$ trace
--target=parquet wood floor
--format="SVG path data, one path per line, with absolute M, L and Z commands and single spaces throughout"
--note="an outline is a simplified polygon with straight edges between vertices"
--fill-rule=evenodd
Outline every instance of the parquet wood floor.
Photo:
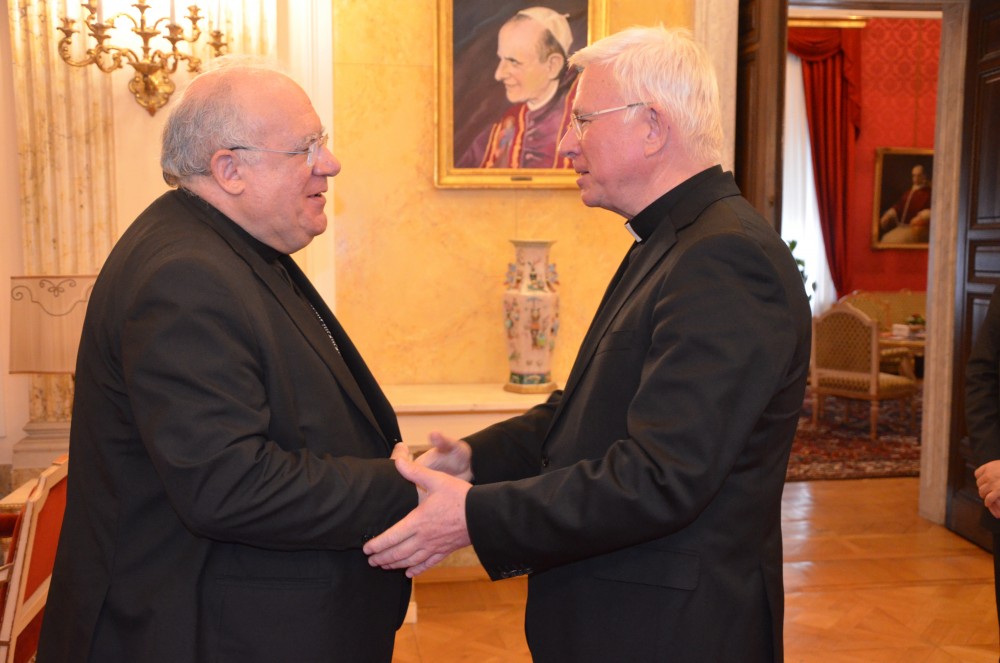
M 918 478 L 800 482 L 786 484 L 783 501 L 786 606 L 785 625 L 785 660 L 791 663 L 996 663 L 999 649 L 991 555 L 950 532 L 921 518 L 917 513 Z M 490 583 L 483 574 L 436 568 L 419 579 L 414 590 L 418 604 L 418 623 L 405 625 L 397 634 L 394 663 L 528 663 L 530 658 L 522 631 L 526 582 L 523 578 Z

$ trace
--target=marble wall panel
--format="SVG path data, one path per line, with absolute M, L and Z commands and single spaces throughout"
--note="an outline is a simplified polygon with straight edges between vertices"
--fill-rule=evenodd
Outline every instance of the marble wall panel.
M 555 239 L 551 256 L 561 276 L 561 328 L 553 363 L 554 380 L 563 383 L 606 285 L 631 241 L 619 216 L 582 206 L 576 189 L 536 190 L 490 189 L 438 189 L 433 186 L 435 101 L 434 38 L 438 3 L 428 0 L 406 3 L 372 0 L 334 5 L 334 152 L 343 163 L 331 207 L 336 243 L 337 313 L 380 381 L 387 384 L 504 382 L 508 376 L 501 310 L 504 277 L 513 253 L 509 238 Z M 686 4 L 669 10 L 637 1 L 613 3 L 611 18 L 616 29 L 639 23 L 679 24 L 691 12 Z

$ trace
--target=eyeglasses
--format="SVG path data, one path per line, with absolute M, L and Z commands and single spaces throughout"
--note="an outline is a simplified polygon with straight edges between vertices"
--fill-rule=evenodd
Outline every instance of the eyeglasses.
M 578 139 L 582 138 L 584 129 L 584 122 L 588 122 L 595 117 L 604 114 L 628 109 L 636 107 L 647 106 L 652 102 L 636 102 L 629 104 L 612 108 L 581 114 L 575 114 L 571 115 L 571 125 Z
M 299 155 L 306 154 L 307 158 L 306 162 L 308 166 L 312 167 L 316 160 L 316 156 L 321 148 L 327 145 L 329 138 L 328 134 L 324 132 L 310 142 L 305 149 L 289 151 L 247 146 L 236 146 L 227 148 L 231 150 L 241 150 L 276 153 L 291 155 Z

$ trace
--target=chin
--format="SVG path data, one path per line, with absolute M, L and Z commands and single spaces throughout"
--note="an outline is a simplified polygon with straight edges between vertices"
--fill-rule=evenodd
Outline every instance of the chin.
M 588 191 L 582 188 L 580 192 L 580 197 L 583 204 L 589 207 L 599 207 L 600 204 L 596 197 L 593 193 Z
M 329 225 L 325 214 L 321 214 L 311 219 L 308 225 L 302 228 L 307 243 L 311 242 L 312 239 L 324 233 Z

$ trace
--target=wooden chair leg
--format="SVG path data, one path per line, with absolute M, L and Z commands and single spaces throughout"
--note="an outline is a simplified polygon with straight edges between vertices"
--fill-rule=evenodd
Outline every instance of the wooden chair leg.
M 870 439 L 874 441 L 877 439 L 877 426 L 879 410 L 878 400 L 872 400 L 870 408 Z
M 813 402 L 812 423 L 814 428 L 817 426 L 820 413 L 820 410 L 822 406 L 822 400 L 820 395 L 814 391 L 813 394 Z

